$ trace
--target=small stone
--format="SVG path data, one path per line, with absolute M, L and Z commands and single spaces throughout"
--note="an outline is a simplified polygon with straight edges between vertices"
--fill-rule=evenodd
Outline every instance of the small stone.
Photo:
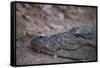
M 57 55 L 54 55 L 54 59 L 58 58 L 57 57 Z

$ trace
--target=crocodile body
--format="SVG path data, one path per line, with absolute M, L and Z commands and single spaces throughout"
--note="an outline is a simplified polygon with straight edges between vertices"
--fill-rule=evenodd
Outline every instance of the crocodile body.
M 75 27 L 70 30 L 67 32 L 60 33 L 53 35 L 49 37 L 45 36 L 42 36 L 34 37 L 31 42 L 32 46 L 32 48 L 33 48 L 39 52 L 45 53 L 50 55 L 54 55 L 55 57 L 55 55 L 59 57 L 68 58 L 76 60 L 81 60 L 79 61 L 88 60 L 96 60 L 96 47 L 97 49 L 96 42 L 96 27 L 92 26 L 78 26 L 80 27 Z

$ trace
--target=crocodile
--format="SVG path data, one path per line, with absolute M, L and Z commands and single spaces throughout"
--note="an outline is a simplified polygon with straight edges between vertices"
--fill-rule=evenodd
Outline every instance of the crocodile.
M 39 52 L 58 57 L 67 58 L 74 60 L 83 61 L 89 61 L 96 60 L 96 54 L 97 56 L 96 52 L 97 54 L 96 50 L 97 52 L 96 37 L 96 27 L 94 26 L 77 26 L 79 27 L 74 27 L 68 31 L 61 33 L 59 33 L 54 35 L 48 36 L 41 36 L 33 37 L 31 43 L 31 47 L 36 51 L 39 53 Z

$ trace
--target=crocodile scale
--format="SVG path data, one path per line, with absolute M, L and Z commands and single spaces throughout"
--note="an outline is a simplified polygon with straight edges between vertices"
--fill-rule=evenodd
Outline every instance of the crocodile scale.
M 45 53 L 49 55 L 56 56 L 64 58 L 67 58 L 75 60 L 86 61 L 91 60 L 89 61 L 94 60 L 96 60 L 96 49 L 97 51 L 96 47 L 97 49 L 96 42 L 96 27 L 94 26 L 77 26 L 79 27 L 75 27 L 66 32 L 60 33 L 54 35 L 48 36 L 50 37 L 45 36 L 41 36 L 33 37 L 32 41 L 31 42 L 32 45 L 31 45 L 33 49 L 39 52 Z

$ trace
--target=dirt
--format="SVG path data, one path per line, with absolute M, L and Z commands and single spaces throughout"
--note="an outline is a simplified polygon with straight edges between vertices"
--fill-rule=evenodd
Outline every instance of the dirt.
M 39 4 L 35 4 L 21 3 L 17 3 L 16 6 L 16 64 L 18 65 L 22 65 L 39 64 L 55 63 L 70 62 L 77 62 L 77 61 L 66 58 L 62 58 L 58 57 L 50 56 L 46 54 L 42 53 L 38 53 L 34 51 L 31 47 L 31 43 L 32 37 L 43 35 L 41 36 L 48 36 L 53 35 L 58 33 L 67 31 L 73 27 L 78 26 L 87 25 L 91 26 L 90 25 L 96 26 L 96 7 L 90 7 L 74 6 L 55 5 L 51 5 L 43 4 L 45 5 Z

